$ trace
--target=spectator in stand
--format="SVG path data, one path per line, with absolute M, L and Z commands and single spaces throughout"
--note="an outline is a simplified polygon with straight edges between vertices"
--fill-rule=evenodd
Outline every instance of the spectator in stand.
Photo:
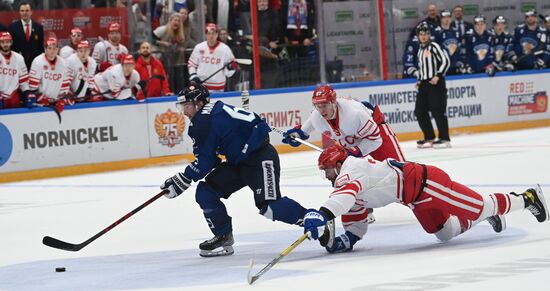
M 546 32 L 544 28 L 538 26 L 537 21 L 537 15 L 536 10 L 532 9 L 525 12 L 525 23 L 518 25 L 514 31 L 514 50 L 517 58 L 512 59 L 512 63 L 517 63 L 517 69 L 541 69 L 546 67 L 546 62 L 550 57 L 549 53 L 546 49 Z
M 28 95 L 28 103 L 37 103 L 45 106 L 54 105 L 59 113 L 62 111 L 65 105 L 74 105 L 74 100 L 70 95 L 70 85 L 72 81 L 72 72 L 64 58 L 58 57 L 59 47 L 58 42 L 56 38 L 51 37 L 46 40 L 46 48 L 45 53 L 41 54 L 34 59 L 32 63 L 29 75 L 29 90 L 34 92 Z
M 474 27 L 472 23 L 463 20 L 463 9 L 462 5 L 456 5 L 453 9 L 453 15 L 454 19 L 451 24 L 451 27 L 456 29 L 459 33 L 461 37 L 465 37 L 464 36 L 468 31 L 473 30 Z
M 36 57 L 44 52 L 44 35 L 43 26 L 31 20 L 32 13 L 32 9 L 30 4 L 26 2 L 20 2 L 19 7 L 20 21 L 13 22 L 9 27 L 9 31 L 13 38 L 12 50 L 19 53 L 24 57 L 27 68 L 30 68 L 31 64 Z
M 139 74 L 135 69 L 135 61 L 132 55 L 124 55 L 121 59 L 121 63 L 111 66 L 106 70 L 95 75 L 92 82 L 92 94 L 91 101 L 101 101 L 105 99 L 111 99 L 121 100 L 134 98 L 141 102 L 144 96 L 141 92 L 138 84 L 140 80 Z
M 215 24 L 211 23 L 206 26 L 207 40 L 196 45 L 192 52 L 188 62 L 188 68 L 190 76 L 190 81 L 199 84 L 204 82 L 204 86 L 211 92 L 223 92 L 226 84 L 226 77 L 231 77 L 239 67 L 234 61 L 234 56 L 230 48 L 226 45 L 218 40 L 218 32 Z
M 158 51 L 162 52 L 161 59 L 170 77 L 173 78 L 173 68 L 177 65 L 185 65 L 185 54 L 186 42 L 185 44 L 186 37 L 184 33 L 184 29 L 182 24 L 181 15 L 178 13 L 173 13 L 170 17 L 168 22 L 166 25 L 158 27 L 153 33 L 154 42 Z
M 250 1 L 251 0 L 238 0 L 237 9 L 240 22 L 240 28 L 242 31 L 244 35 L 251 35 L 252 33 L 251 22 Z
M 440 12 L 441 25 L 435 29 L 435 40 L 440 46 L 442 48 L 446 50 L 451 60 L 450 68 L 447 73 L 448 75 L 459 74 L 460 72 L 460 68 L 464 66 L 463 61 L 464 58 L 461 52 L 461 48 L 462 44 L 459 32 L 454 28 L 451 27 L 451 12 L 445 9 Z
M 198 12 L 202 10 L 204 22 L 205 24 L 213 22 L 211 18 L 207 12 L 209 10 L 205 2 L 202 9 L 200 9 L 200 6 L 195 7 L 195 11 L 194 9 L 190 14 L 189 12 L 189 20 L 191 24 L 191 38 L 197 41 L 197 43 L 202 42 L 204 39 L 204 33 L 205 32 L 200 29 L 204 26 L 200 23 Z
M 71 30 L 70 39 L 70 43 L 61 48 L 59 55 L 63 58 L 66 59 L 74 53 L 75 53 L 78 45 L 81 42 L 82 38 L 82 31 L 78 28 L 74 28 L 72 29 Z
M 285 42 L 287 46 L 288 53 L 290 57 L 305 57 L 307 54 L 308 48 L 311 44 L 311 39 L 313 35 L 314 21 L 314 6 L 312 1 L 308 0 L 285 0 L 282 5 L 282 9 L 281 17 L 283 19 L 280 23 L 284 23 L 284 29 Z
M 147 27 L 148 25 L 148 19 L 145 12 L 146 8 L 146 0 L 133 0 L 133 4 L 131 6 L 131 10 L 132 12 L 128 20 L 129 24 L 129 35 L 132 42 L 132 51 L 139 49 L 140 44 L 148 39 L 148 31 Z
M 97 65 L 94 59 L 90 55 L 90 46 L 88 41 L 84 40 L 79 43 L 75 52 L 66 59 L 66 61 L 73 74 L 72 76 L 71 89 L 72 94 L 76 99 L 77 102 L 85 101 L 91 94 L 91 86 Z
M 186 0 L 174 0 L 174 11 L 179 11 L 183 8 L 188 9 L 188 1 Z
M 20 107 L 20 101 L 21 93 L 28 90 L 28 75 L 27 68 L 21 55 L 11 50 L 11 47 L 13 42 L 10 32 L 5 31 L 0 33 L 0 109 L 7 108 L 15 108 Z
M 258 0 L 258 32 L 260 48 L 260 60 L 261 82 L 262 88 L 275 88 L 278 84 L 279 69 L 278 62 L 278 53 L 280 52 L 278 45 L 281 41 L 280 32 L 280 28 L 278 24 L 278 17 L 276 12 L 269 8 L 269 0 Z
M 466 63 L 467 67 L 465 71 L 467 73 L 476 73 L 487 72 L 490 76 L 494 70 L 492 63 L 493 61 L 493 53 L 492 46 L 494 39 L 494 35 L 487 30 L 486 19 L 483 15 L 474 16 L 474 29 L 467 32 L 465 36 L 466 40 Z
M 211 5 L 210 5 L 212 9 L 211 14 L 214 22 L 218 27 L 222 27 L 226 28 L 230 31 L 235 31 L 235 13 L 234 9 L 233 0 L 211 0 Z
M 97 43 L 94 47 L 92 56 L 98 65 L 99 72 L 103 72 L 109 67 L 116 64 L 119 64 L 119 56 L 128 54 L 128 49 L 124 45 L 120 43 L 121 39 L 120 24 L 118 23 L 110 23 L 108 26 L 108 40 L 104 40 Z
M 153 11 L 152 25 L 152 29 L 154 30 L 160 26 L 161 26 L 165 25 L 168 21 L 169 14 L 167 5 L 165 4 L 166 0 L 157 0 Z
M 151 54 L 151 44 L 147 42 L 143 42 L 140 47 L 140 54 L 136 61 L 135 69 L 139 74 L 141 80 L 139 83 L 141 88 L 144 93 L 146 98 L 173 95 L 169 87 L 167 76 L 162 63 Z
M 435 4 L 429 4 L 426 11 L 427 15 L 427 17 L 422 20 L 411 30 L 409 35 L 409 39 L 412 39 L 416 34 L 416 27 L 421 23 L 427 23 L 431 31 L 431 36 L 435 36 L 435 30 L 439 25 L 440 27 L 441 22 L 438 14 L 437 7 Z
M 184 34 L 185 38 L 185 48 L 193 48 L 199 41 L 199 39 L 195 39 L 194 37 L 195 37 L 192 33 L 192 25 L 189 18 L 189 12 L 188 8 L 180 8 L 179 11 L 180 16 L 183 27 Z

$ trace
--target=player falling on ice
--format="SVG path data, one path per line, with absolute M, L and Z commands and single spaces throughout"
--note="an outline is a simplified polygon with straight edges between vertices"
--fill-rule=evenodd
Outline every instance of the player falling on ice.
M 201 256 L 208 257 L 229 255 L 233 254 L 232 220 L 221 200 L 229 198 L 233 193 L 247 186 L 253 191 L 255 204 L 261 214 L 267 218 L 291 224 L 300 224 L 306 209 L 290 198 L 281 196 L 279 184 L 280 174 L 280 166 L 278 153 L 270 143 L 268 134 L 271 130 L 267 123 L 256 114 L 218 101 L 210 104 L 209 91 L 202 85 L 198 84 L 190 86 L 179 93 L 177 105 L 180 111 L 190 119 L 189 135 L 193 141 L 193 152 L 196 159 L 181 172 L 168 179 L 161 185 L 161 189 L 170 191 L 165 196 L 172 199 L 187 189 L 193 181 L 205 180 L 198 183 L 195 195 L 196 199 L 202 210 L 207 223 L 215 237 L 205 241 L 199 245 Z M 225 155 L 226 161 L 222 162 L 217 154 Z
M 336 97 L 336 93 L 330 85 L 324 85 L 316 88 L 312 97 L 312 102 L 315 109 L 304 125 L 298 125 L 287 131 L 282 142 L 296 147 L 301 144 L 292 138 L 298 137 L 304 140 L 308 139 L 311 132 L 315 130 L 322 133 L 330 132 L 331 138 L 336 141 L 346 149 L 349 155 L 360 157 L 369 155 L 375 159 L 382 161 L 388 158 L 392 158 L 399 161 L 406 161 L 399 146 L 397 138 L 385 120 L 384 114 L 380 110 L 378 106 L 373 106 L 366 101 L 360 102 L 350 99 Z M 372 209 L 369 209 L 369 223 L 375 222 Z
M 528 189 L 520 194 L 513 193 L 508 194 L 498 193 L 483 195 L 453 180 L 442 170 L 434 166 L 410 162 L 399 162 L 390 158 L 381 162 L 368 157 L 361 158 L 349 157 L 346 150 L 337 144 L 322 151 L 318 161 L 319 168 L 325 172 L 325 176 L 333 183 L 334 190 L 327 201 L 323 203 L 319 210 L 309 209 L 304 217 L 304 232 L 310 231 L 312 239 L 318 239 L 319 231 L 324 232 L 328 221 L 341 215 L 345 233 L 333 239 L 325 246 L 328 252 L 340 252 L 352 250 L 354 244 L 364 236 L 368 227 L 365 207 L 379 208 L 392 203 L 400 203 L 410 208 L 426 232 L 433 234 L 440 240 L 445 242 L 466 231 L 481 221 L 486 220 L 491 224 L 495 232 L 502 232 L 506 226 L 504 215 L 512 211 L 528 209 L 540 223 L 548 220 L 548 210 L 542 191 L 538 185 L 533 189 Z

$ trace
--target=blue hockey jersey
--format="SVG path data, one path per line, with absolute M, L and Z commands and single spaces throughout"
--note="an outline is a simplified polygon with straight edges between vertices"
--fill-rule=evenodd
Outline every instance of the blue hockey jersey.
M 403 69 L 403 78 L 416 78 L 415 73 L 417 71 L 418 63 L 417 56 L 419 47 L 419 43 L 418 39 L 415 35 L 414 37 L 408 40 L 406 44 L 404 52 L 402 57 Z
M 509 60 L 511 54 L 515 54 L 513 47 L 513 39 L 512 35 L 507 32 L 503 32 L 499 35 L 493 30 L 492 32 L 494 36 L 492 45 L 493 49 L 493 58 L 496 63 L 500 64 Z
M 226 159 L 229 164 L 237 164 L 242 161 L 255 151 L 265 145 L 268 140 L 268 135 L 271 130 L 267 123 L 256 114 L 252 112 L 217 101 L 214 103 L 208 103 L 199 111 L 195 115 L 192 119 L 189 129 L 189 135 L 193 141 L 193 152 L 195 156 L 195 161 L 185 168 L 184 174 L 187 178 L 197 181 L 205 177 L 219 163 L 218 154 L 225 155 Z
M 486 30 L 480 35 L 475 32 L 475 30 L 470 30 L 466 35 L 466 60 L 469 65 L 474 73 L 484 72 L 486 67 L 493 63 L 493 57 L 492 46 L 494 35 Z
M 513 40 L 514 50 L 519 60 L 518 67 L 522 69 L 532 69 L 537 58 L 547 61 L 550 57 L 549 53 L 546 49 L 546 31 L 544 28 L 537 26 L 535 30 L 530 30 L 526 24 L 520 24 L 515 28 Z M 540 51 L 542 53 L 536 53 Z
M 446 50 L 449 55 L 451 62 L 449 70 L 456 70 L 457 64 L 459 61 L 463 61 L 463 56 L 461 50 L 462 45 L 461 41 L 460 32 L 454 28 L 445 29 L 440 26 L 435 29 L 435 40 L 440 46 Z

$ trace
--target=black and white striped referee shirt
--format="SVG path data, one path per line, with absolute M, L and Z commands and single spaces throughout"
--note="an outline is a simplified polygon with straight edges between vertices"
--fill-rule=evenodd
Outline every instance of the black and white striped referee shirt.
M 418 54 L 418 69 L 419 75 L 418 79 L 422 81 L 431 79 L 436 75 L 441 78 L 445 75 L 450 66 L 450 59 L 446 51 L 442 49 L 437 43 L 431 41 L 425 46 L 421 45 Z

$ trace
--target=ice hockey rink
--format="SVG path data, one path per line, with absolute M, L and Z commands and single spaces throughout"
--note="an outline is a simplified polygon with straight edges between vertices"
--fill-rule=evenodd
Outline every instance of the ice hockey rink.
M 299 237 L 304 231 L 300 228 L 270 221 L 257 213 L 250 189 L 242 189 L 225 202 L 234 224 L 235 254 L 227 257 L 201 258 L 198 254 L 198 244 L 212 236 L 194 199 L 194 186 L 175 200 L 161 198 L 78 252 L 69 252 L 47 247 L 42 244 L 42 237 L 48 235 L 74 244 L 84 241 L 159 192 L 158 184 L 184 168 L 182 164 L 89 175 L 5 184 L 0 184 L 0 290 L 369 290 L 550 290 L 550 223 L 540 223 L 526 210 L 507 215 L 507 231 L 496 234 L 487 222 L 483 222 L 464 234 L 447 243 L 439 243 L 435 237 L 424 232 L 407 207 L 395 204 L 375 211 L 377 221 L 371 225 L 365 238 L 356 244 L 353 252 L 329 255 L 316 241 L 306 240 L 250 287 L 247 282 L 248 261 L 253 258 L 255 262 L 254 272 L 258 271 Z M 437 165 L 448 172 L 454 179 L 482 193 L 520 191 L 539 183 L 546 192 L 546 201 L 550 196 L 550 127 L 517 131 L 453 136 L 453 148 L 420 150 L 411 142 L 401 143 L 407 160 Z M 310 208 L 318 208 L 332 190 L 327 182 L 316 168 L 317 152 L 309 151 L 282 155 L 282 192 Z M 66 267 L 66 272 L 55 272 L 55 267 Z

